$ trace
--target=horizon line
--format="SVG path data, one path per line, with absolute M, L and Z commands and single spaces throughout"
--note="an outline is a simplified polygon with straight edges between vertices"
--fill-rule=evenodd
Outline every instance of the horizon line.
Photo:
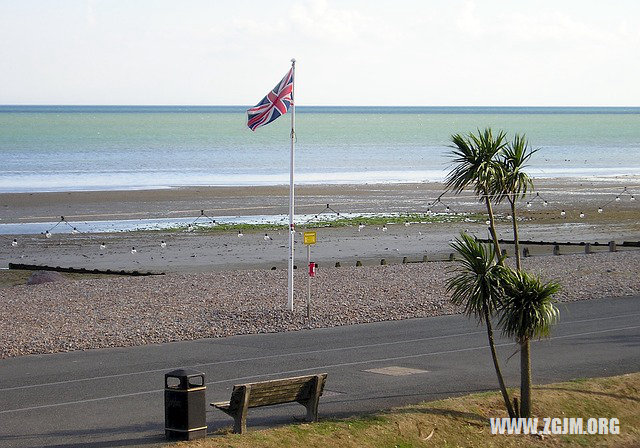
M 618 105 L 613 106 L 609 105 L 605 106 L 601 105 L 581 105 L 579 106 L 573 105 L 470 105 L 296 105 L 296 108 L 318 107 L 337 108 L 557 108 L 590 109 L 596 108 L 609 109 L 613 108 L 620 109 L 635 109 L 640 108 L 640 105 L 635 106 L 627 105 L 622 106 Z M 244 105 L 240 104 L 39 104 L 32 103 L 28 104 L 0 104 L 0 108 L 13 107 L 150 107 L 222 107 L 237 108 L 252 107 L 251 104 Z

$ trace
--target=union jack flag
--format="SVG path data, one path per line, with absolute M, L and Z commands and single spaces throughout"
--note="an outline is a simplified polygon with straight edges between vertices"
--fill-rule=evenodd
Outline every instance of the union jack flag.
M 255 106 L 247 110 L 247 125 L 253 132 L 259 127 L 270 123 L 282 115 L 286 114 L 289 108 L 293 103 L 293 66 L 282 80 L 278 83 L 274 89 L 270 92 Z

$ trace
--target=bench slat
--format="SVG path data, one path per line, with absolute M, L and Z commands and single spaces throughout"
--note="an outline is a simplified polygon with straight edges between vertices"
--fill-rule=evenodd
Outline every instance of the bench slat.
M 228 408 L 230 404 L 230 401 L 225 401 L 227 402 L 221 402 L 211 403 L 211 406 L 213 406 L 217 408 Z
M 315 378 L 315 375 L 311 375 L 305 376 L 294 377 L 283 379 L 272 380 L 261 382 L 249 383 L 241 384 L 244 386 L 252 386 L 252 391 L 261 388 L 272 386 L 278 386 L 290 384 L 299 383 L 303 384 Z
M 255 400 L 267 397 L 277 397 L 293 399 L 303 399 L 310 396 L 311 392 L 311 387 L 309 383 L 305 385 L 299 385 L 278 389 L 270 389 L 259 391 L 254 391 L 252 390 L 250 398 L 250 403 Z

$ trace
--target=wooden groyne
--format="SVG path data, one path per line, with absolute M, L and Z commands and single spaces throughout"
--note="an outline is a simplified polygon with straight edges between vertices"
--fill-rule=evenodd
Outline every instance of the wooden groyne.
M 142 272 L 136 270 L 132 271 L 120 270 L 113 270 L 109 269 L 105 270 L 80 268 L 55 266 L 55 267 L 43 265 L 36 265 L 16 263 L 9 263 L 8 265 L 9 269 L 20 270 L 31 270 L 35 271 L 39 270 L 46 271 L 53 271 L 67 273 L 90 274 L 118 275 L 123 276 L 141 276 L 164 275 L 164 273 Z

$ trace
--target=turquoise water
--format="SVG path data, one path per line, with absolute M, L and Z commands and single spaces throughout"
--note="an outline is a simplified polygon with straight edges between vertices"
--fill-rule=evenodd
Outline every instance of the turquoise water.
M 192 185 L 271 185 L 288 183 L 290 119 L 288 115 L 253 133 L 245 127 L 244 107 L 42 107 L 0 106 L 0 192 L 162 188 Z M 449 166 L 448 141 L 451 134 L 490 126 L 510 132 L 524 132 L 539 151 L 532 160 L 530 172 L 539 177 L 585 177 L 640 174 L 640 108 L 375 108 L 299 107 L 296 116 L 296 183 L 346 183 L 413 182 L 441 180 Z

